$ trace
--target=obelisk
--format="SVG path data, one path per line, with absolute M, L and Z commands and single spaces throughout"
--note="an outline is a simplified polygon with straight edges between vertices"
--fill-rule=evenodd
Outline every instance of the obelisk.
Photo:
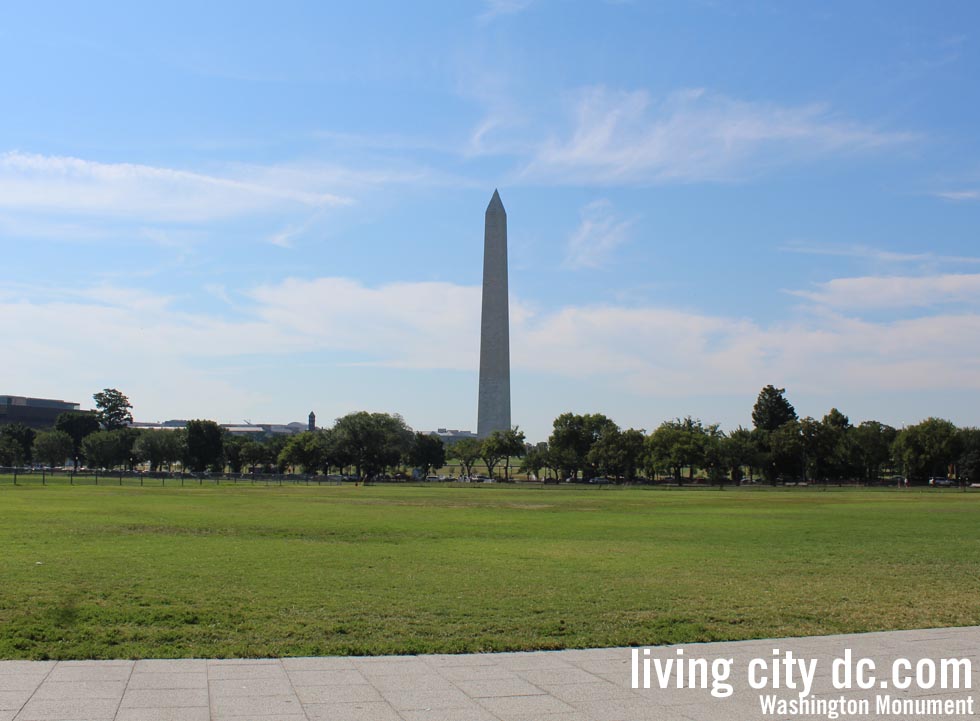
M 511 430 L 510 392 L 508 279 L 507 258 L 507 224 L 506 213 L 496 189 L 486 210 L 484 252 L 478 413 L 477 435 L 483 439 L 494 430 Z

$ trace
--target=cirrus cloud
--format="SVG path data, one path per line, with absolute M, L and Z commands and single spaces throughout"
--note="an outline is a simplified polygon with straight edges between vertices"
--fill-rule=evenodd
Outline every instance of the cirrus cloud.
M 840 118 L 822 104 L 791 106 L 738 99 L 700 89 L 680 90 L 660 100 L 643 90 L 622 92 L 598 85 L 579 92 L 573 100 L 571 128 L 565 135 L 557 134 L 541 143 L 521 173 L 524 179 L 569 184 L 589 183 L 605 185 L 736 180 L 754 174 L 761 169 L 798 160 L 813 160 L 825 155 L 867 151 L 909 142 L 914 136 L 908 133 L 884 131 Z
M 581 211 L 581 222 L 570 237 L 566 246 L 566 253 L 563 265 L 570 269 L 596 268 L 604 265 L 613 251 L 628 240 L 629 232 L 634 222 L 632 219 L 623 220 L 616 216 L 608 199 L 601 199 L 587 204 Z
M 0 207 L 19 212 L 58 213 L 90 217 L 97 216 L 152 222 L 166 221 L 189 222 L 215 220 L 291 207 L 321 207 L 348 204 L 349 199 L 312 187 L 265 182 L 270 170 L 241 167 L 221 175 L 134 163 L 107 163 L 66 156 L 41 155 L 12 151 L 0 154 Z

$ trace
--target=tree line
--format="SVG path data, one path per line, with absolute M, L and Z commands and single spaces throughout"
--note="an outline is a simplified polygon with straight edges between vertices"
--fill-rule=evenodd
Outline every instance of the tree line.
M 310 474 L 337 470 L 363 480 L 408 467 L 425 474 L 446 464 L 446 447 L 438 437 L 413 431 L 400 416 L 384 413 L 355 412 L 338 419 L 333 427 L 291 435 L 272 435 L 258 440 L 232 435 L 210 420 L 190 420 L 185 427 L 170 430 L 133 428 L 130 399 L 116 389 L 106 389 L 94 395 L 96 413 L 69 412 L 58 415 L 52 430 L 37 432 L 18 423 L 0 427 L 0 466 L 18 466 L 38 461 L 57 467 L 70 458 L 76 468 L 81 464 L 108 469 L 148 464 L 150 471 L 171 470 L 177 463 L 185 470 L 240 473 L 245 469 L 279 474 L 291 469 Z M 503 459 L 523 455 L 524 434 L 515 430 L 494 435 L 483 443 L 487 451 L 482 454 L 491 469 Z
M 555 478 L 630 480 L 642 475 L 651 479 L 665 474 L 679 484 L 701 475 L 713 483 L 740 483 L 747 474 L 773 484 L 780 481 L 825 482 L 857 481 L 870 484 L 878 482 L 886 469 L 898 473 L 919 484 L 932 477 L 953 476 L 959 480 L 980 480 L 980 428 L 958 428 L 948 420 L 931 418 L 900 430 L 872 419 L 853 426 L 845 414 L 833 407 L 820 421 L 811 417 L 799 418 L 783 389 L 768 385 L 761 390 L 752 411 L 753 429 L 739 427 L 727 433 L 718 426 L 689 417 L 665 421 L 650 433 L 634 429 L 621 430 L 612 420 L 601 414 L 563 414 L 556 418 L 550 440 L 529 450 L 522 467 L 528 472 L 537 474 L 544 470 Z
M 142 430 L 130 427 L 132 406 L 124 394 L 113 388 L 95 394 L 96 413 L 61 413 L 51 430 L 38 432 L 15 423 L 0 427 L 0 465 L 11 466 L 37 461 L 59 466 L 67 459 L 101 469 L 147 464 L 151 471 L 170 470 L 178 463 L 185 470 L 241 473 L 243 469 L 282 473 L 290 469 L 312 474 L 334 470 L 363 479 L 416 468 L 423 476 L 453 460 L 460 465 L 460 475 L 473 476 L 480 462 L 490 477 L 500 474 L 508 480 L 515 459 L 523 459 L 519 472 L 557 479 L 631 481 L 667 476 L 680 483 L 703 477 L 716 484 L 739 483 L 747 476 L 775 484 L 781 480 L 837 482 L 846 481 L 877 482 L 886 469 L 920 483 L 947 475 L 980 481 L 980 428 L 958 428 L 949 421 L 933 417 L 900 430 L 872 419 L 853 426 L 846 415 L 834 407 L 821 419 L 799 418 L 784 390 L 768 384 L 759 394 L 752 411 L 753 429 L 739 427 L 729 432 L 691 417 L 666 421 L 649 433 L 641 429 L 622 429 L 606 415 L 563 413 L 555 419 L 549 441 L 531 446 L 518 428 L 495 432 L 485 439 L 466 438 L 447 446 L 436 436 L 414 432 L 398 414 L 355 412 L 338 419 L 332 427 L 288 436 L 275 435 L 259 440 L 230 435 L 212 420 L 191 420 L 184 429 Z

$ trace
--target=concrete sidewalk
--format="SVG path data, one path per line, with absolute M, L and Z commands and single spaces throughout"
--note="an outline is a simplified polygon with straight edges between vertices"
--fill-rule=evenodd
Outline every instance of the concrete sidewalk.
M 704 644 L 653 648 L 649 659 L 706 659 L 731 658 L 732 696 L 718 699 L 711 695 L 711 673 L 706 688 L 677 688 L 674 675 L 667 690 L 657 687 L 656 671 L 650 671 L 654 689 L 632 689 L 632 651 L 625 648 L 494 654 L 222 660 L 66 661 L 58 662 L 0 661 L 0 721 L 462 721 L 728 721 L 795 718 L 792 713 L 763 714 L 759 695 L 797 700 L 800 691 L 786 689 L 788 663 L 780 663 L 780 689 L 756 691 L 749 687 L 747 669 L 754 658 L 770 664 L 790 650 L 794 657 L 815 660 L 810 698 L 869 699 L 870 713 L 840 714 L 841 719 L 973 718 L 970 714 L 880 713 L 874 696 L 887 696 L 892 705 L 907 700 L 967 701 L 978 682 L 980 627 Z M 836 690 L 831 684 L 832 661 L 843 656 L 849 648 L 855 660 L 865 656 L 875 660 L 880 679 L 890 679 L 895 658 L 910 658 L 913 670 L 918 659 L 966 658 L 972 665 L 969 689 L 912 688 L 902 692 L 876 684 L 874 690 Z M 819 712 L 803 718 L 829 718 Z M 638 668 L 642 685 L 642 652 Z

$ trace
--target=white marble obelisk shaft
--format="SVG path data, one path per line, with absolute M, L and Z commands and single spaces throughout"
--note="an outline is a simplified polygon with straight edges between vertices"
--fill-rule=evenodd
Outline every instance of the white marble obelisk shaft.
M 509 344 L 508 273 L 507 266 L 507 226 L 506 213 L 496 189 L 485 213 L 485 233 L 481 333 L 478 415 L 477 435 L 483 439 L 494 430 L 511 430 Z

